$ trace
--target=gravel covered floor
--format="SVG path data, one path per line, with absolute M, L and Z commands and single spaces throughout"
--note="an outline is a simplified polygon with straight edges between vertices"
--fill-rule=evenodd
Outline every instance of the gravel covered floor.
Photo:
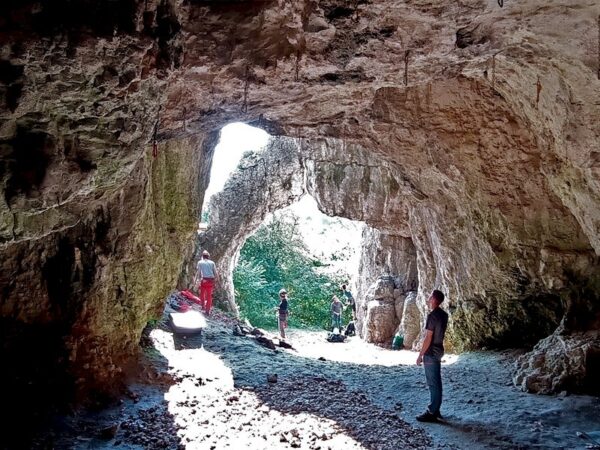
M 448 357 L 442 370 L 445 385 L 444 422 L 439 424 L 419 424 L 413 419 L 427 405 L 428 393 L 422 369 L 414 365 L 415 353 L 406 351 L 394 352 L 365 343 L 355 337 L 343 344 L 326 343 L 324 333 L 291 330 L 290 341 L 297 350 L 270 350 L 259 345 L 253 339 L 232 334 L 233 320 L 215 310 L 203 335 L 184 338 L 173 335 L 163 323 L 151 332 L 146 354 L 149 364 L 144 383 L 131 384 L 128 396 L 115 405 L 98 412 L 84 412 L 63 420 L 53 435 L 48 435 L 38 447 L 84 449 L 216 449 L 227 448 L 278 449 L 295 448 L 318 449 L 409 449 L 432 448 L 470 449 L 498 448 L 503 449 L 585 449 L 591 443 L 577 436 L 578 431 L 600 430 L 600 399 L 586 396 L 553 397 L 532 395 L 518 391 L 509 381 L 513 354 L 481 352 Z

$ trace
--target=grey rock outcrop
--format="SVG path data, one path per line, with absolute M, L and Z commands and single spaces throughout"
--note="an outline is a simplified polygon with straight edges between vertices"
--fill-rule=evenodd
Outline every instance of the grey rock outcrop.
M 574 333 L 566 335 L 562 335 L 558 332 L 540 341 L 531 352 L 521 357 L 517 362 L 517 369 L 513 378 L 515 385 L 528 392 L 535 392 L 543 394 L 551 394 L 563 391 L 579 392 L 583 391 L 598 392 L 598 376 L 600 372 L 600 333 L 595 330 L 583 333 Z
M 285 207 L 295 202 L 305 193 L 304 178 L 304 169 L 301 162 L 297 140 L 289 138 L 271 139 L 264 151 L 245 155 L 223 190 L 212 198 L 209 207 L 210 221 L 208 229 L 198 236 L 197 250 L 198 254 L 191 262 L 195 262 L 199 258 L 201 250 L 208 249 L 216 265 L 219 276 L 215 293 L 215 300 L 230 311 L 237 312 L 232 275 L 240 251 L 248 236 L 255 232 L 268 213 Z
M 376 342 L 386 342 L 390 341 L 400 322 L 403 314 L 405 293 L 418 287 L 416 253 L 410 238 L 397 235 L 385 230 L 381 231 L 367 226 L 363 231 L 361 246 L 362 251 L 360 259 L 359 270 L 356 283 L 358 288 L 356 293 L 357 305 L 358 327 L 360 335 L 369 341 L 371 336 L 378 335 L 380 340 Z M 372 291 L 377 290 L 382 276 L 389 281 L 388 286 L 391 291 L 387 296 L 393 303 L 394 309 L 385 308 L 390 316 L 382 320 L 387 324 L 395 323 L 395 328 L 391 331 L 389 326 L 385 326 L 385 331 L 375 333 L 366 331 L 378 326 L 367 315 L 369 302 L 375 298 Z M 379 318 L 383 314 L 378 314 Z
M 378 343 L 387 343 L 391 342 L 391 338 L 398 326 L 399 322 L 396 316 L 394 292 L 395 288 L 394 280 L 390 277 L 380 277 L 369 289 L 366 294 L 362 308 L 363 312 L 359 317 L 364 315 L 364 319 L 359 322 L 360 333 L 366 341 Z
M 400 321 L 402 320 L 406 296 L 402 293 L 397 292 L 394 296 L 395 300 L 395 310 L 396 318 Z
M 397 332 L 404 337 L 404 346 L 407 348 L 412 348 L 417 342 L 422 329 L 422 316 L 417 301 L 417 293 L 414 291 L 407 293 L 404 303 L 401 322 Z

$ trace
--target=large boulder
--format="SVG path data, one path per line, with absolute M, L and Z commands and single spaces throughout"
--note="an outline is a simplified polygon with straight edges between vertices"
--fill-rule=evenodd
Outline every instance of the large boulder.
M 393 335 L 398 326 L 398 321 L 395 314 L 395 306 L 393 300 L 383 299 L 372 300 L 367 303 L 367 311 L 364 329 L 365 333 L 364 337 L 367 342 L 382 343 L 391 341 Z
M 363 338 L 368 342 L 382 343 L 390 341 L 399 323 L 396 313 L 396 308 L 394 296 L 395 283 L 392 277 L 386 276 L 379 278 L 369 289 L 366 295 L 364 307 L 364 319 L 362 323 Z
M 403 294 L 398 294 L 394 296 L 394 302 L 396 317 L 397 318 L 399 322 L 401 322 L 403 315 L 403 313 L 405 301 L 406 296 Z
M 600 331 L 593 331 L 563 335 L 558 331 L 537 344 L 531 352 L 521 357 L 516 363 L 517 369 L 513 379 L 514 383 L 524 391 L 545 394 L 550 394 L 562 391 L 600 391 L 597 384 L 597 380 L 600 375 Z
M 404 301 L 401 323 L 397 332 L 404 337 L 404 345 L 407 349 L 413 347 L 417 340 L 421 330 L 421 315 L 417 303 L 417 293 L 411 290 L 407 295 Z

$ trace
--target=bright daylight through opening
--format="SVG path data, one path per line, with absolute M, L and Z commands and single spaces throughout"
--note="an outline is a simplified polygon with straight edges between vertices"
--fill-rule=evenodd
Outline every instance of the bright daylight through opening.
M 221 191 L 230 175 L 236 168 L 242 156 L 245 152 L 252 151 L 256 152 L 264 149 L 269 139 L 269 135 L 264 130 L 239 122 L 226 125 L 221 129 L 219 142 L 215 148 L 210 176 L 210 182 L 205 192 L 204 198 L 202 222 L 205 222 L 207 207 L 213 195 Z

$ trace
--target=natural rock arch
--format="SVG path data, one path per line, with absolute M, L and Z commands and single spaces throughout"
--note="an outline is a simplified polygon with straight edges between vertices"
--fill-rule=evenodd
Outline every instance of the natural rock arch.
M 370 286 L 381 274 L 398 278 L 398 289 L 404 289 L 399 295 L 410 290 L 416 290 L 416 255 L 410 239 L 400 236 L 391 224 L 396 221 L 395 214 L 403 208 L 401 191 L 395 178 L 393 166 L 372 158 L 365 150 L 359 147 L 346 148 L 345 143 L 334 140 L 314 141 L 280 137 L 272 138 L 264 152 L 245 155 L 238 169 L 227 183 L 223 191 L 215 195 L 209 206 L 210 223 L 207 230 L 198 236 L 197 253 L 207 248 L 216 262 L 220 277 L 217 284 L 216 297 L 229 310 L 237 312 L 232 277 L 232 273 L 245 240 L 255 231 L 269 213 L 290 205 L 307 192 L 318 199 L 320 208 L 342 217 L 365 222 L 370 226 L 363 235 L 363 249 L 358 299 L 358 314 L 360 335 L 368 335 L 361 325 L 367 320 L 362 286 Z M 384 342 L 391 336 L 400 323 L 395 323 L 392 331 L 368 340 Z M 374 226 L 383 228 L 383 233 L 373 230 Z M 372 205 L 379 205 L 373 211 Z

